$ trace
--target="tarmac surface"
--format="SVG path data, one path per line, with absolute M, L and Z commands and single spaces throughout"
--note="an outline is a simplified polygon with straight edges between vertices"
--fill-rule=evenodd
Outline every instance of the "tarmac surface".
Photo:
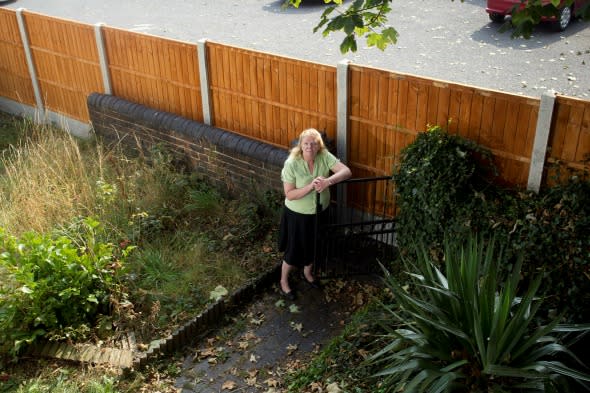
M 590 22 L 575 21 L 563 32 L 555 32 L 548 23 L 537 26 L 530 39 L 512 39 L 509 32 L 499 32 L 501 25 L 491 22 L 485 10 L 487 0 L 415 0 L 393 1 L 388 23 L 399 32 L 398 42 L 384 51 L 366 45 L 364 40 L 359 41 L 359 50 L 355 53 L 340 54 L 339 45 L 344 35 L 337 33 L 324 37 L 320 32 L 312 33 L 326 7 L 322 0 L 304 0 L 299 9 L 281 7 L 284 0 L 86 0 L 12 0 L 3 2 L 0 6 L 13 9 L 24 8 L 30 11 L 91 24 L 102 23 L 131 31 L 195 43 L 202 38 L 220 43 L 335 66 L 344 58 L 356 64 L 483 88 L 537 97 L 551 89 L 568 96 L 590 99 Z
M 361 307 L 380 290 L 380 279 L 375 276 L 358 276 L 354 278 L 323 280 L 323 289 L 310 288 L 302 279 L 292 280 L 297 292 L 296 301 L 289 301 L 280 294 L 277 285 L 268 288 L 247 305 L 236 311 L 228 323 L 212 332 L 189 349 L 183 363 L 183 370 L 175 386 L 183 393 L 241 392 L 256 393 L 277 393 L 285 391 L 284 376 L 306 365 L 308 360 L 341 332 L 353 313 Z M 326 381 L 317 381 L 319 387 L 324 385 Z

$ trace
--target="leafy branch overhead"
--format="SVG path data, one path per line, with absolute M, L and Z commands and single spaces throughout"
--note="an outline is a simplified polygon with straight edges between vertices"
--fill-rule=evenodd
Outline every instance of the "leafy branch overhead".
M 349 52 L 356 52 L 358 48 L 356 39 L 365 38 L 368 46 L 385 50 L 388 45 L 397 43 L 398 33 L 396 29 L 388 25 L 388 15 L 392 12 L 391 4 L 393 0 L 352 0 L 349 5 L 343 5 L 344 0 L 323 0 L 325 4 L 330 4 L 321 15 L 319 23 L 314 28 L 314 33 L 321 30 L 324 37 L 334 32 L 343 32 L 345 36 L 340 45 L 340 49 L 343 54 Z M 559 16 L 559 6 L 562 0 L 530 0 L 517 11 L 513 13 L 512 18 L 502 27 L 500 31 L 512 30 L 511 36 L 515 38 L 519 37 L 530 38 L 534 26 L 540 23 L 542 17 Z M 578 9 L 578 16 L 590 21 L 590 2 Z M 304 0 L 284 0 L 284 7 L 292 6 L 298 8 Z M 575 0 L 564 0 L 565 6 L 571 6 Z
M 341 31 L 346 35 L 340 45 L 340 49 L 342 53 L 353 52 L 357 52 L 357 37 L 365 37 L 369 47 L 376 47 L 384 51 L 388 45 L 397 43 L 398 32 L 392 27 L 387 25 L 388 20 L 387 15 L 391 12 L 391 8 L 390 4 L 393 0 L 355 0 L 344 10 L 341 6 L 344 0 L 324 0 L 325 4 L 333 3 L 321 14 L 320 21 L 314 28 L 314 33 L 322 29 L 323 36 L 326 36 L 334 32 Z M 303 0 L 285 0 L 285 5 L 290 5 L 298 8 Z

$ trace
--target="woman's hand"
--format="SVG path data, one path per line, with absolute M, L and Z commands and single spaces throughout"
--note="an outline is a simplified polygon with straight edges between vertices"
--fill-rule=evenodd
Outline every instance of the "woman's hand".
M 331 186 L 331 183 L 329 179 L 324 177 L 319 177 L 315 178 L 312 182 L 314 188 L 317 192 L 321 192 L 330 186 Z

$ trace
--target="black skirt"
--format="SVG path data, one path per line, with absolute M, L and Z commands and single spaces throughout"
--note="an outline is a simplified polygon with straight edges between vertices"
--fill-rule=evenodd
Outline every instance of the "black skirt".
M 313 214 L 303 214 L 292 211 L 284 206 L 280 224 L 278 245 L 279 251 L 284 252 L 284 260 L 287 264 L 298 267 L 310 265 L 315 261 L 315 251 L 316 245 L 320 243 L 316 237 L 316 228 L 320 229 L 322 224 L 327 219 L 328 209 L 324 209 L 319 215 Z

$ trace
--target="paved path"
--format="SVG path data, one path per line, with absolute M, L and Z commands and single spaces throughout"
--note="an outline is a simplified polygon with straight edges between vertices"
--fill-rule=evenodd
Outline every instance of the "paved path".
M 192 42 L 205 38 L 227 44 L 335 66 L 344 57 L 356 63 L 404 73 L 536 97 L 551 88 L 566 95 L 590 99 L 590 22 L 575 21 L 564 33 L 554 33 L 548 25 L 538 26 L 530 40 L 514 40 L 506 33 L 499 33 L 498 25 L 491 23 L 485 11 L 486 0 L 393 0 L 390 23 L 400 34 L 398 43 L 384 52 L 374 48 L 368 48 L 361 42 L 357 53 L 342 55 L 338 47 L 342 36 L 338 34 L 325 37 L 312 31 L 325 7 L 322 0 L 304 0 L 301 9 L 281 9 L 282 0 L 48 0 L 13 0 L 1 6 L 15 9 L 21 7 L 45 14 L 93 24 L 103 22 L 111 26 Z
M 360 277 L 354 279 L 327 281 L 323 290 L 312 289 L 300 280 L 296 285 L 300 295 L 294 302 L 286 301 L 278 292 L 276 286 L 265 291 L 246 307 L 231 318 L 231 322 L 199 342 L 195 348 L 190 348 L 184 362 L 182 375 L 177 379 L 177 386 L 182 393 L 206 393 L 226 391 L 258 393 L 263 392 L 282 392 L 284 387 L 284 375 L 303 366 L 313 353 L 318 351 L 340 332 L 354 311 L 366 303 L 369 297 L 378 290 L 376 278 Z

